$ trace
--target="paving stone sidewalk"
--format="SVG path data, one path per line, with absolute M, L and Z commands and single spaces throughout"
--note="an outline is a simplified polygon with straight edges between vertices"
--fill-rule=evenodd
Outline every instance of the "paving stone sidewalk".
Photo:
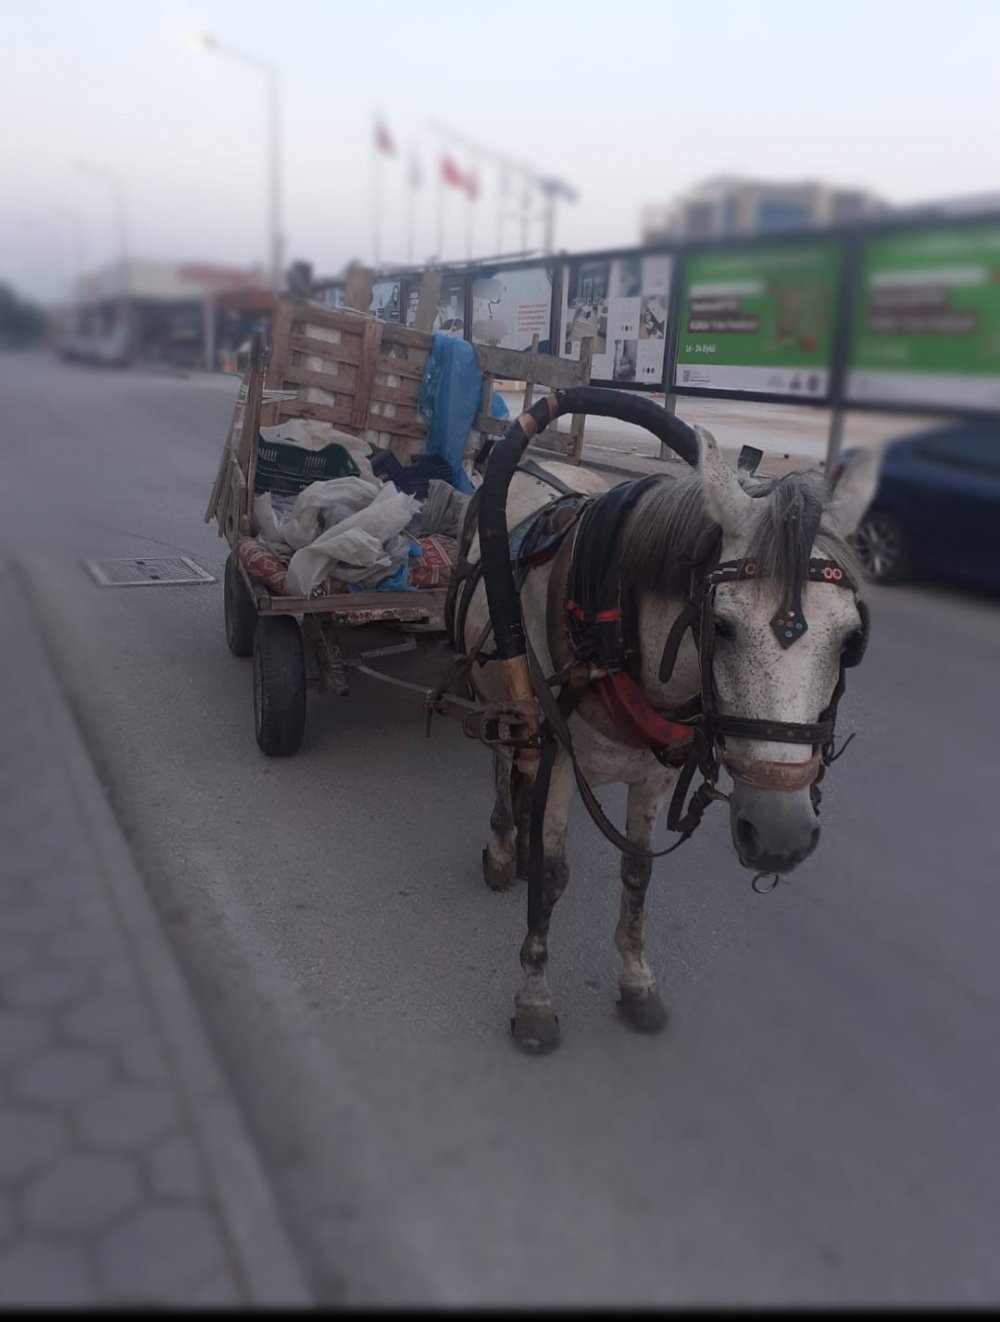
M 251 1306 L 308 1305 L 311 1298 L 233 1099 L 212 1055 L 193 1003 L 87 757 L 10 567 L 0 564 L 0 997 L 0 1306 L 133 1304 Z

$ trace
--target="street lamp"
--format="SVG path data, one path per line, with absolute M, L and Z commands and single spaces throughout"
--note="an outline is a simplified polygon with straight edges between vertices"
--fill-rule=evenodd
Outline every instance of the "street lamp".
M 224 56 L 253 67 L 264 73 L 267 81 L 267 95 L 270 155 L 269 170 L 269 205 L 271 252 L 271 282 L 272 292 L 276 299 L 280 292 L 282 280 L 282 238 L 280 230 L 280 202 L 279 77 L 277 65 L 258 56 L 244 52 L 221 42 L 210 33 L 198 33 L 194 40 L 200 49 Z
M 108 171 L 85 162 L 77 162 L 78 172 L 101 181 L 111 188 L 115 198 L 119 239 L 120 258 L 122 265 L 123 296 L 127 297 L 129 285 L 129 254 L 127 230 L 125 188 L 120 177 Z

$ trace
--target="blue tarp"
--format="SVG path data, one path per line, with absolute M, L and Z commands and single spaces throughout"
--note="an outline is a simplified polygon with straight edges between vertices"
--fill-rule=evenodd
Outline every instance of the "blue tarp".
M 418 408 L 429 428 L 424 453 L 442 455 L 451 466 L 454 486 L 462 492 L 471 493 L 473 487 L 462 467 L 462 460 L 469 434 L 482 401 L 483 379 L 472 344 L 455 336 L 435 333 L 418 399 Z M 490 406 L 491 416 L 505 418 L 509 413 L 503 399 L 494 393 Z

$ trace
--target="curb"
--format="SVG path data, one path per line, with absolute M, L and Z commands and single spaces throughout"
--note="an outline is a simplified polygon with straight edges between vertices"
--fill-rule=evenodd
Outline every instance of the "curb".
M 274 1196 L 230 1089 L 217 1062 L 194 1002 L 102 788 L 69 705 L 57 679 L 54 664 L 24 587 L 23 567 L 16 561 L 7 567 L 0 564 L 0 585 L 8 599 L 8 627 L 19 628 L 33 667 L 32 679 L 45 703 L 45 719 L 60 741 L 65 769 L 102 873 L 108 898 L 124 934 L 173 1069 L 173 1077 L 215 1197 L 216 1205 L 250 1306 L 311 1306 L 315 1301 L 282 1222 Z

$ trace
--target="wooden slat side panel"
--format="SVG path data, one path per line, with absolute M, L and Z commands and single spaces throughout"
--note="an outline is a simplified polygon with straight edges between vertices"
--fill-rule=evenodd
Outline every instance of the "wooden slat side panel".
M 420 382 L 413 380 L 403 380 L 397 376 L 391 376 L 389 380 L 380 380 L 378 375 L 372 387 L 372 399 L 380 402 L 407 404 L 415 407 L 419 396 L 420 388 Z
M 390 375 L 399 380 L 413 381 L 419 384 L 423 379 L 426 363 L 416 359 L 412 360 L 394 357 L 388 357 L 383 354 L 380 358 L 377 367 L 377 376 L 384 376 Z
M 351 409 L 349 400 L 342 404 L 334 405 L 299 399 L 295 400 L 281 401 L 278 405 L 278 421 L 288 418 L 300 417 L 334 423 L 350 431 L 351 425 Z
M 341 364 L 329 364 L 329 370 L 309 369 L 294 363 L 284 369 L 284 382 L 290 386 L 298 385 L 320 387 L 338 394 L 353 393 L 354 382 L 348 381 L 346 374 L 342 375 L 338 369 Z
M 424 332 L 392 323 L 384 323 L 385 328 L 383 338 L 386 346 L 401 345 L 423 351 L 425 355 L 430 353 L 433 346 L 433 336 Z
M 298 354 L 306 354 L 321 358 L 332 363 L 359 364 L 361 356 L 361 336 L 357 334 L 343 337 L 339 342 L 334 343 L 297 332 L 291 335 L 288 343 L 289 351 Z
M 474 429 L 485 434 L 500 437 L 504 436 L 513 419 L 496 419 L 481 413 L 476 418 L 474 422 Z
M 335 308 L 327 304 L 310 300 L 305 302 L 289 304 L 291 311 L 291 320 L 296 324 L 309 323 L 339 330 L 351 334 L 359 334 L 364 323 L 369 318 L 351 309 L 345 308 Z

